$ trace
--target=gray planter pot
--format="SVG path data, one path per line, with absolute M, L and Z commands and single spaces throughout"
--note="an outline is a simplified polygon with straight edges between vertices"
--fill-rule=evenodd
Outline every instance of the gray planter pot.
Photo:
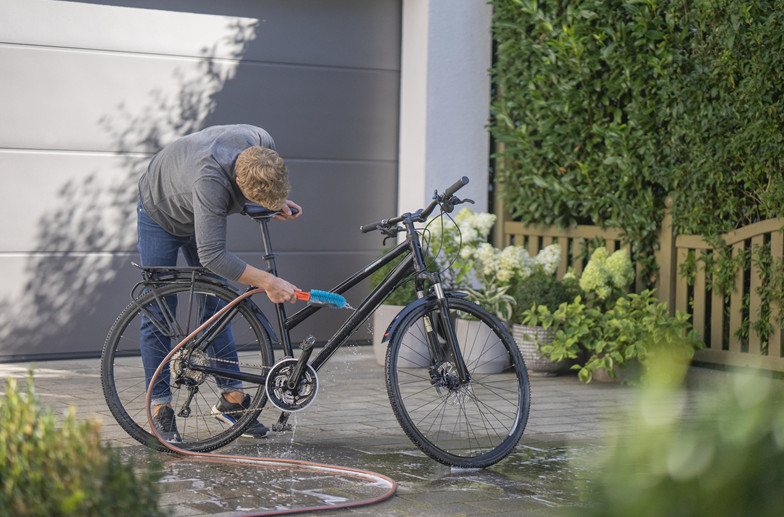
M 403 368 L 409 368 L 426 367 L 430 365 L 431 355 L 426 345 L 426 335 L 423 323 L 418 323 L 409 330 L 408 341 L 404 341 L 398 361 L 398 367 Z M 373 344 L 376 361 L 379 365 L 385 365 L 385 361 L 388 343 L 382 342 L 386 330 L 395 317 L 404 307 L 395 305 L 381 305 L 375 312 L 373 316 Z
M 509 364 L 507 351 L 503 344 L 494 334 L 491 328 L 482 322 L 462 319 L 457 319 L 455 325 L 455 333 L 466 363 L 471 371 L 475 373 L 488 374 L 500 373 Z

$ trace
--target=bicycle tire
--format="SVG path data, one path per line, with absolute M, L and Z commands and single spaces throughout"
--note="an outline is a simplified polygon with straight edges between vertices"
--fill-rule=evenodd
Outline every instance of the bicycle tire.
M 433 299 L 406 314 L 390 338 L 385 367 L 388 394 L 395 416 L 406 434 L 418 448 L 430 457 L 444 464 L 464 468 L 483 468 L 499 462 L 513 450 L 524 432 L 530 409 L 530 385 L 523 358 L 508 330 L 498 319 L 479 306 L 456 296 L 447 296 L 450 317 L 470 378 L 468 383 L 458 386 L 453 352 L 448 352 L 443 325 L 437 323 L 436 334 L 445 359 L 438 365 L 427 347 L 424 317 L 438 312 L 438 301 Z
M 101 381 L 107 405 L 118 423 L 131 437 L 143 444 L 162 451 L 169 451 L 151 432 L 147 415 L 146 381 L 139 349 L 142 314 L 150 314 L 152 309 L 169 310 L 176 317 L 169 322 L 159 321 L 153 323 L 162 335 L 161 327 L 166 328 L 171 335 L 168 339 L 156 335 L 165 354 L 178 344 L 204 320 L 208 303 L 222 302 L 227 303 L 236 298 L 237 294 L 228 288 L 197 280 L 193 285 L 180 283 L 156 287 L 154 292 L 146 290 L 128 305 L 120 314 L 107 335 L 101 357 Z M 201 452 L 213 450 L 232 442 L 257 418 L 267 401 L 264 384 L 243 383 L 244 392 L 251 395 L 250 410 L 233 416 L 236 421 L 232 426 L 215 419 L 213 408 L 220 394 L 217 377 L 184 368 L 186 380 L 199 389 L 191 390 L 185 385 L 172 382 L 172 375 L 168 379 L 178 429 L 183 441 L 176 445 L 181 448 Z M 240 371 L 258 374 L 266 373 L 273 363 L 272 338 L 249 303 L 243 301 L 236 305 L 237 311 L 232 314 L 230 331 L 233 335 L 237 350 Z M 216 358 L 214 346 L 193 356 L 194 360 L 216 364 L 227 361 Z M 185 402 L 191 391 L 195 392 L 187 407 L 191 414 L 184 417 Z M 174 357 L 168 361 L 186 363 Z

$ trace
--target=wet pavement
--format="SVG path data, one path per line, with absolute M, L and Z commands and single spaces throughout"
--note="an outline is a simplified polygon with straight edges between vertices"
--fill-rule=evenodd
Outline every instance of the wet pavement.
M 515 452 L 498 464 L 483 470 L 451 469 L 428 458 L 408 440 L 392 413 L 386 393 L 383 367 L 376 364 L 371 347 L 348 346 L 339 351 L 319 373 L 319 394 L 310 408 L 291 416 L 292 429 L 258 441 L 243 438 L 215 452 L 221 454 L 311 462 L 372 471 L 397 481 L 397 492 L 393 497 L 371 505 L 331 512 L 342 515 L 425 515 L 437 516 L 484 515 L 557 515 L 561 509 L 580 505 L 580 494 L 590 473 L 591 455 L 601 451 L 602 439 L 610 429 L 623 431 L 630 424 L 617 417 L 634 401 L 634 389 L 615 383 L 580 383 L 575 376 L 531 377 L 532 407 L 526 431 Z M 103 421 L 102 437 L 140 465 L 152 460 L 162 465 L 162 503 L 177 516 L 240 515 L 264 511 L 319 507 L 383 496 L 389 488 L 373 479 L 296 464 L 255 464 L 185 458 L 152 452 L 135 442 L 115 423 L 102 397 L 99 359 L 86 359 L 27 363 L 0 364 L 0 377 L 26 378 L 28 369 L 33 366 L 36 389 L 43 404 L 58 410 L 74 405 L 79 418 L 96 416 Z M 707 386 L 722 381 L 726 373 L 693 367 L 691 375 Z M 278 411 L 263 412 L 261 420 L 268 425 L 278 418 Z M 682 395 L 689 399 L 693 390 Z

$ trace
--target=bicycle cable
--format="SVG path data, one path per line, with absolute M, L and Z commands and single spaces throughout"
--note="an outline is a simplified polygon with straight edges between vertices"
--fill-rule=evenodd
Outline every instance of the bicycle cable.
M 263 467 L 267 465 L 288 465 L 326 473 L 343 475 L 372 482 L 379 486 L 387 486 L 387 491 L 380 496 L 367 499 L 332 505 L 326 505 L 267 511 L 245 514 L 241 517 L 249 517 L 290 514 L 357 507 L 381 502 L 390 498 L 396 493 L 397 483 L 391 478 L 374 472 L 346 467 L 316 463 L 299 460 L 288 460 L 272 458 L 262 458 L 245 456 L 196 452 L 181 448 L 167 441 L 161 436 L 153 423 L 153 418 L 151 408 L 151 400 L 152 390 L 164 366 L 184 345 L 216 319 L 243 300 L 255 294 L 265 292 L 265 289 L 254 289 L 245 292 L 230 302 L 199 326 L 172 349 L 160 364 L 151 378 L 146 397 L 146 406 L 148 422 L 153 433 L 161 443 L 172 452 L 182 455 L 212 462 L 217 460 L 222 463 L 251 463 Z
M 440 233 L 440 242 L 437 253 L 433 256 L 433 260 L 438 264 L 437 257 L 443 253 L 447 263 L 438 270 L 439 275 L 451 270 L 452 266 L 456 263 L 462 246 L 462 233 L 459 226 L 449 212 L 442 211 L 438 216 L 431 219 L 422 230 L 432 236 L 429 226 L 439 220 L 441 226 Z M 448 218 L 454 226 L 457 232 L 457 236 L 458 244 L 456 252 L 450 257 L 446 256 L 447 250 L 444 249 L 445 235 L 445 227 L 443 219 L 444 217 Z M 430 247 L 430 238 L 427 242 L 426 250 L 429 251 Z

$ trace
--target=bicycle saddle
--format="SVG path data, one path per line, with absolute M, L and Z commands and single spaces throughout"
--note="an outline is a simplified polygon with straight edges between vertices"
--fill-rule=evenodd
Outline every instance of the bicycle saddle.
M 253 203 L 246 203 L 242 211 L 242 214 L 246 215 L 258 221 L 262 220 L 266 220 L 280 213 L 280 210 L 271 210 L 263 206 Z M 291 208 L 292 215 L 298 213 L 298 210 Z

